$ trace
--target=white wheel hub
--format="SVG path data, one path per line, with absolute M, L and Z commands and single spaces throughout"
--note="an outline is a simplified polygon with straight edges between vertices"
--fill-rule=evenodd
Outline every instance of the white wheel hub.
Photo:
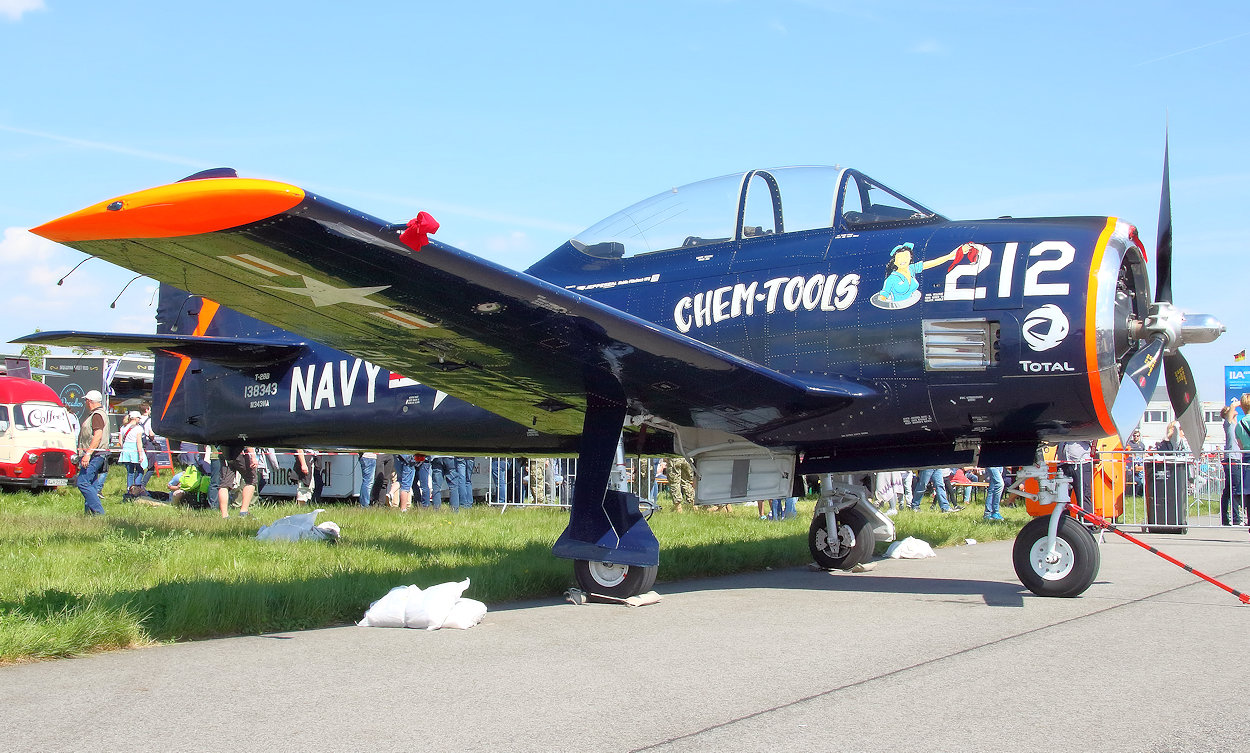
M 1075 564 L 1075 556 L 1072 548 L 1066 540 L 1057 537 L 1055 543 L 1056 557 L 1048 557 L 1049 550 L 1046 537 L 1037 540 L 1030 551 L 1029 561 L 1036 573 L 1045 580 L 1052 581 L 1061 580 L 1070 574 Z
M 628 573 L 628 566 L 604 562 L 588 561 L 590 576 L 602 587 L 609 588 L 617 586 L 624 581 Z

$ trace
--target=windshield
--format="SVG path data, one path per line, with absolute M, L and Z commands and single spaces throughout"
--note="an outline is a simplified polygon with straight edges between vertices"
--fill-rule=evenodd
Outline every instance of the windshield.
M 619 258 L 669 249 L 694 246 L 732 239 L 743 175 L 737 174 L 707 180 L 670 190 L 642 201 L 605 219 L 579 234 L 572 241 L 574 246 L 588 255 L 604 258 Z
M 570 242 L 575 248 L 590 256 L 611 259 L 677 249 L 690 249 L 717 243 L 833 227 L 839 216 L 838 200 L 840 195 L 847 204 L 842 211 L 844 229 L 897 222 L 912 223 L 941 217 L 855 171 L 834 167 L 801 166 L 749 171 L 696 182 L 655 195 L 609 217 L 575 236 Z
M 916 224 L 944 218 L 856 171 L 847 171 L 842 197 L 842 222 L 845 229 L 876 228 L 900 224 Z

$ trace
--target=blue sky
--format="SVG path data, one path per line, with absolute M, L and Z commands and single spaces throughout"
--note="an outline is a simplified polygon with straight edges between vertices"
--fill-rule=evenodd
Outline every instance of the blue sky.
M 384 219 L 402 221 L 427 210 L 441 221 L 440 240 L 521 269 L 598 219 L 668 187 L 753 167 L 839 163 L 862 170 L 952 218 L 1084 214 L 1121 216 L 1137 225 L 1153 256 L 1165 122 L 1169 122 L 1176 254 L 1174 298 L 1182 308 L 1218 315 L 1230 331 L 1216 343 L 1186 348 L 1206 400 L 1220 400 L 1224 365 L 1248 344 L 1244 236 L 1250 190 L 1250 5 L 1242 0 L 1180 5 L 1170 2 L 884 2 L 680 0 L 610 3 L 242 2 L 190 3 L 65 0 L 0 0 L 0 260 L 9 272 L 0 305 L 0 342 L 40 329 L 153 330 L 152 282 L 140 279 L 109 307 L 132 273 L 92 260 L 59 288 L 54 282 L 84 256 L 27 234 L 25 229 L 114 195 L 170 182 L 205 167 L 233 166 L 243 175 L 288 181 Z

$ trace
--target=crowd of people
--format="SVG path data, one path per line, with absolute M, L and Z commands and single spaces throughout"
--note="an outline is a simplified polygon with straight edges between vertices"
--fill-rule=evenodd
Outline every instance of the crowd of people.
M 916 512 L 922 510 L 925 496 L 931 496 L 930 509 L 935 509 L 944 514 L 959 512 L 972 503 L 974 490 L 981 488 L 985 490 L 983 519 L 987 521 L 1003 521 L 1001 507 L 1004 490 L 1013 482 L 1016 469 L 1001 467 L 980 468 L 968 466 L 952 468 L 927 468 L 916 471 L 896 471 L 873 474 L 862 479 L 874 502 L 888 515 L 893 516 L 904 506 Z
M 456 456 L 427 456 L 419 454 L 399 454 L 364 452 L 359 455 L 362 480 L 357 502 L 363 507 L 382 505 L 396 508 L 403 514 L 415 508 L 441 510 L 445 496 L 452 513 L 471 507 L 474 503 L 472 480 L 476 462 L 473 458 Z
M 183 443 L 177 454 L 177 471 L 162 493 L 147 489 L 167 444 L 152 432 L 150 404 L 145 403 L 125 416 L 117 436 L 117 461 L 126 468 L 126 488 L 121 501 L 149 495 L 199 507 L 215 507 L 224 519 L 235 506 L 240 517 L 248 517 L 251 503 L 270 481 L 283 472 L 273 448 L 252 447 L 220 448 Z M 473 477 L 478 461 L 473 457 L 364 452 L 358 454 L 361 482 L 356 498 L 361 507 L 385 506 L 406 513 L 415 509 L 459 511 L 474 505 Z M 975 491 L 984 490 L 984 521 L 1000 521 L 1003 495 L 1019 469 L 1000 467 L 961 467 L 875 473 L 861 478 L 872 499 L 889 516 L 905 506 L 921 511 L 925 496 L 931 497 L 930 508 L 943 513 L 959 512 L 971 503 Z M 568 505 L 577 461 L 564 458 L 489 458 L 490 499 L 509 504 Z M 1237 407 L 1250 408 L 1250 394 L 1222 409 L 1225 435 L 1221 520 L 1225 526 L 1250 522 L 1250 476 L 1242 462 L 1243 448 L 1250 447 L 1250 419 L 1237 419 Z M 84 397 L 88 410 L 79 435 L 79 470 L 76 483 L 84 498 L 85 513 L 95 515 L 105 513 L 100 496 L 110 457 L 108 420 L 99 391 L 89 391 Z M 638 493 L 649 482 L 650 500 L 666 492 L 675 513 L 695 505 L 696 471 L 686 458 L 655 458 L 629 470 L 631 476 L 644 471 Z M 1093 471 L 1098 449 L 1087 440 L 1059 443 L 1055 459 L 1061 472 L 1069 477 L 1083 508 L 1092 511 Z M 1144 495 L 1144 462 L 1147 452 L 1187 453 L 1189 448 L 1178 422 L 1170 423 L 1163 439 L 1148 449 L 1134 430 L 1124 452 L 1126 490 Z M 296 450 L 285 483 L 296 485 L 296 502 L 317 504 L 321 501 L 324 455 L 312 450 Z M 784 520 L 796 516 L 797 496 L 756 501 L 761 520 Z
M 277 451 L 267 447 L 221 447 L 182 442 L 175 455 L 163 439 L 152 434 L 149 404 L 125 415 L 114 446 L 110 448 L 107 416 L 99 392 L 89 392 L 86 397 L 90 413 L 79 439 L 80 470 L 77 482 L 88 514 L 105 514 L 100 496 L 112 451 L 126 470 L 126 485 L 121 501 L 150 497 L 195 507 L 215 507 L 225 519 L 235 507 L 239 517 L 249 517 L 251 503 L 271 481 L 295 486 L 295 501 L 320 505 L 329 456 L 316 450 L 295 449 L 289 468 L 279 464 Z M 398 453 L 361 452 L 357 454 L 361 483 L 355 498 L 361 507 L 392 507 L 403 513 L 418 509 L 461 511 L 474 505 L 472 482 L 477 460 L 471 457 Z M 496 499 L 539 504 L 568 504 L 568 459 L 491 458 L 491 492 Z M 148 489 L 160 456 L 175 457 L 175 472 L 163 490 Z

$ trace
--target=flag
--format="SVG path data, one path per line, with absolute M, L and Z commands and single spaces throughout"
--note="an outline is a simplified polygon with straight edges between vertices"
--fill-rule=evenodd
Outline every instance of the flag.
M 1239 363 L 1244 361 L 1246 356 L 1246 352 L 1243 348 L 1243 350 L 1235 354 L 1234 355 L 1234 361 Z

